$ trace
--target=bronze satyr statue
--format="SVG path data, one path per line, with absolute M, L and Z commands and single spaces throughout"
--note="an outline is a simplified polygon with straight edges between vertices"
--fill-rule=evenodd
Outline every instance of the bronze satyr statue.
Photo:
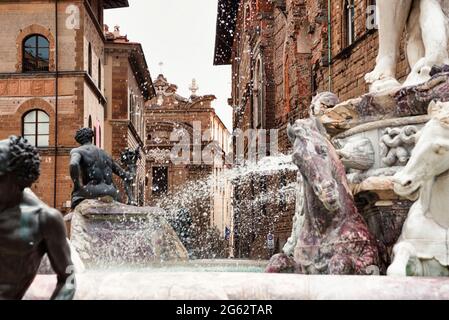
M 71 254 L 67 239 L 66 231 L 62 215 L 56 210 L 48 207 L 35 196 L 29 188 L 38 178 L 40 173 L 40 162 L 37 150 L 24 139 L 12 136 L 8 139 L 0 141 L 0 300 L 15 300 L 22 299 L 37 274 L 43 256 L 47 254 L 58 279 L 57 286 L 51 298 L 58 300 L 69 300 L 73 298 L 75 293 L 75 285 L 74 268 L 71 258 Z
M 127 194 L 128 200 L 128 205 L 138 206 L 135 198 L 134 187 L 136 182 L 137 168 L 137 162 L 141 159 L 140 150 L 140 145 L 136 150 L 132 150 L 128 148 L 121 153 L 121 163 L 126 169 L 129 175 L 129 177 L 124 181 L 125 185 L 125 190 Z
M 94 134 L 92 129 L 84 128 L 77 131 L 75 139 L 81 146 L 71 151 L 70 174 L 74 184 L 74 189 L 72 193 L 72 209 L 76 208 L 83 200 L 90 199 L 96 199 L 108 196 L 117 201 L 118 199 L 118 191 L 113 182 L 113 174 L 115 174 L 124 180 L 129 178 L 127 173 L 104 151 L 92 144 Z

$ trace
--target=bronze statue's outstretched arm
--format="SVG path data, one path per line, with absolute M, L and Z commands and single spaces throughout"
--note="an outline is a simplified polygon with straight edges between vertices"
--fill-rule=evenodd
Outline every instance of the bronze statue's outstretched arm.
M 57 276 L 57 285 L 51 298 L 53 300 L 70 300 L 74 298 L 76 287 L 74 266 L 71 257 L 71 253 L 67 238 L 64 222 L 62 216 L 58 211 L 51 209 L 48 211 L 43 213 L 41 217 L 41 222 L 42 232 L 46 246 L 47 252 L 51 265 Z
M 71 154 L 70 167 L 70 172 L 71 178 L 74 184 L 74 190 L 78 190 L 81 188 L 80 177 L 80 169 L 81 155 L 77 152 L 72 152 Z
M 116 162 L 112 160 L 112 170 L 115 175 L 119 176 L 122 180 L 126 181 L 129 177 L 128 173 L 119 166 Z

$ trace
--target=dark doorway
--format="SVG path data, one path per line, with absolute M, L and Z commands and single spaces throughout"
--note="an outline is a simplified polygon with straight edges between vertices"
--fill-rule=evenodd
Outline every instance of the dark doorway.
M 154 195 L 164 194 L 168 192 L 168 167 L 153 167 L 152 172 L 152 191 Z

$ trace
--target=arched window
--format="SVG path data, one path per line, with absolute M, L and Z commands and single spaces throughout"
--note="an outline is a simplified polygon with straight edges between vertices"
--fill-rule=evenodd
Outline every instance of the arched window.
M 92 47 L 91 43 L 89 43 L 88 48 L 88 73 L 92 78 Z
M 346 47 L 350 46 L 354 43 L 355 39 L 355 11 L 354 0 L 345 0 L 344 3 L 344 33 L 343 33 L 345 38 L 344 40 L 344 44 Z
M 48 147 L 49 145 L 50 118 L 49 118 L 48 114 L 43 111 L 39 110 L 32 110 L 24 115 L 23 120 L 23 134 L 24 138 L 28 140 L 28 142 L 36 147 Z
M 23 46 L 23 72 L 42 72 L 49 71 L 49 42 L 47 38 L 41 35 L 33 34 L 24 39 Z

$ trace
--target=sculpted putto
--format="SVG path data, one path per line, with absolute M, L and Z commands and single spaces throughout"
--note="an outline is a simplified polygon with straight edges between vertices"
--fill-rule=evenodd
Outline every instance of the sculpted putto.
M 396 79 L 396 65 L 399 54 L 400 41 L 405 28 L 407 32 L 407 56 L 411 71 L 403 86 L 408 86 L 422 83 L 430 79 L 431 67 L 449 64 L 448 46 L 449 30 L 448 16 L 449 12 L 449 0 L 378 0 L 377 5 L 379 32 L 379 50 L 375 69 L 364 78 L 370 85 L 370 92 L 385 90 L 402 86 Z

